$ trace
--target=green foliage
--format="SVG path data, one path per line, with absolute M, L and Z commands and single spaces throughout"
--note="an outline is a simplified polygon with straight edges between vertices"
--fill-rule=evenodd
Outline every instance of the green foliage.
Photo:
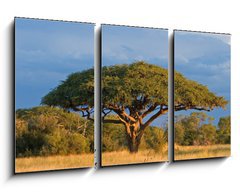
M 76 113 L 71 112 L 67 112 L 59 108 L 43 106 L 44 107 L 36 107 L 29 109 L 20 109 L 16 111 L 16 152 L 17 156 L 27 156 L 50 155 L 56 155 L 77 154 L 84 153 L 93 152 L 93 123 L 81 117 Z
M 218 142 L 222 144 L 223 143 L 225 143 L 230 144 L 231 140 L 231 120 L 230 116 L 226 116 L 228 117 L 221 117 L 218 123 L 219 130 L 217 131 L 218 135 Z
M 103 67 L 102 72 L 102 91 L 103 101 L 104 105 L 118 104 L 118 105 L 127 107 L 137 105 L 139 97 L 146 97 L 147 101 L 145 105 L 154 103 L 158 102 L 167 105 L 168 99 L 168 71 L 167 69 L 141 61 L 128 65 L 126 64 Z
M 57 106 L 61 107 L 65 109 L 73 109 L 78 106 L 88 106 L 89 108 L 93 107 L 94 103 L 94 69 L 91 69 L 80 72 L 74 73 L 69 75 L 68 78 L 50 92 L 45 96 L 42 99 L 42 104 L 45 104 L 51 106 Z
M 183 123 L 176 123 L 175 126 L 175 143 L 181 144 L 181 146 L 184 142 L 185 137 L 184 139 L 185 135 L 184 137 L 185 133 L 185 129 L 183 125 L 181 124 Z
M 140 143 L 142 136 L 146 129 L 156 118 L 167 113 L 168 109 L 168 70 L 162 67 L 147 63 L 143 61 L 139 61 L 129 64 L 123 64 L 111 66 L 106 66 L 102 68 L 102 106 L 103 120 L 113 112 L 118 115 L 120 123 L 125 124 L 127 137 L 132 139 L 132 144 L 136 143 L 132 137 L 135 135 L 136 139 Z M 94 69 L 74 73 L 68 76 L 68 78 L 42 98 L 42 103 L 51 106 L 57 106 L 66 109 L 81 112 L 82 116 L 92 120 L 91 114 L 94 108 Z M 208 89 L 208 87 L 186 78 L 181 74 L 175 71 L 175 90 L 174 94 L 175 98 L 174 105 L 175 111 L 192 109 L 210 111 L 217 107 L 225 107 L 228 102 L 222 97 L 216 95 Z M 184 132 L 183 138 L 179 137 L 185 145 L 192 145 L 197 139 L 199 130 L 194 128 L 201 120 L 193 115 L 193 120 L 188 122 L 188 126 Z M 103 150 L 113 150 L 118 148 L 118 144 L 114 145 L 109 142 L 114 142 L 111 136 L 104 139 Z M 137 152 L 137 147 L 131 147 L 131 143 L 128 148 L 132 152 Z M 122 143 L 122 131 L 117 140 Z M 129 128 L 135 126 L 133 129 L 135 134 L 131 134 Z M 112 131 L 111 125 L 105 125 L 110 127 L 108 131 Z M 116 124 L 115 128 L 119 131 L 119 126 Z M 204 118 L 203 113 L 201 118 Z
M 45 134 L 38 130 L 30 130 L 32 131 L 27 130 L 24 134 L 19 137 L 16 137 L 16 155 L 19 156 L 34 156 L 39 155 L 40 152 L 45 143 Z M 18 130 L 18 127 L 15 129 Z
M 25 134 L 27 131 L 28 125 L 26 121 L 25 120 L 17 119 L 16 120 L 16 128 L 17 126 L 16 133 L 16 137 L 18 138 Z
M 103 123 L 102 128 L 102 150 L 103 152 L 108 151 L 116 151 L 121 150 L 127 148 L 128 144 L 126 137 L 125 128 L 123 124 L 105 123 Z M 117 120 L 117 116 L 115 115 L 108 115 L 108 118 L 106 119 Z
M 176 108 L 180 108 L 181 110 L 184 105 L 185 109 L 198 108 L 206 110 L 212 110 L 216 107 L 220 107 L 225 108 L 228 102 L 222 97 L 216 96 L 212 91 L 211 93 L 207 87 L 207 86 L 202 85 L 195 81 L 190 80 L 186 78 L 181 74 L 180 73 L 175 71 L 174 78 L 174 104 Z
M 155 152 L 159 153 L 163 152 L 163 149 L 167 142 L 167 130 L 164 131 L 162 128 L 158 128 L 158 127 L 151 126 L 148 130 L 147 128 L 144 134 L 144 138 L 143 138 L 146 144 L 146 148 L 149 149 L 153 149 Z
M 230 117 L 224 117 L 220 118 L 218 125 L 219 129 L 215 126 L 212 123 L 214 119 L 206 114 L 202 112 L 197 112 L 199 113 L 193 112 L 195 113 L 192 113 L 188 116 L 183 116 L 183 115 L 175 117 L 175 143 L 179 145 L 187 146 L 198 145 L 202 145 L 223 144 L 229 144 L 230 142 Z
M 117 151 L 121 150 L 129 148 L 128 147 L 128 142 L 126 138 L 125 127 L 121 124 L 105 123 L 103 124 L 102 137 L 102 150 L 103 152 L 108 151 Z M 162 128 L 155 127 L 153 126 L 149 126 L 149 128 L 145 131 L 139 148 L 143 150 L 144 149 L 151 149 L 158 153 L 163 151 L 163 147 L 166 145 L 167 141 L 167 130 L 164 131 Z M 112 115 L 107 118 L 109 119 L 117 119 L 116 115 Z
M 168 70 L 162 67 L 147 63 L 143 61 L 139 61 L 131 64 L 125 64 L 110 66 L 106 66 L 102 68 L 102 99 L 104 108 L 108 108 L 109 105 L 114 105 L 123 106 L 127 108 L 139 108 L 139 103 L 144 104 L 145 107 L 158 103 L 164 106 L 168 106 Z M 42 99 L 42 103 L 51 106 L 59 106 L 66 109 L 76 109 L 76 107 L 83 106 L 90 108 L 92 108 L 94 103 L 94 70 L 92 69 L 74 73 L 68 76 L 68 78 L 50 92 L 44 97 Z M 211 110 L 215 107 L 226 107 L 227 102 L 223 97 L 219 97 L 208 90 L 207 86 L 202 85 L 194 81 L 186 79 L 182 74 L 175 72 L 175 105 L 177 110 L 184 110 L 190 108 L 203 108 L 207 110 Z M 144 99 L 143 103 L 140 98 Z
M 44 155 L 50 154 L 55 155 L 64 155 L 68 154 L 69 144 L 68 145 L 69 139 L 68 135 L 69 135 L 67 130 L 63 128 L 61 128 L 54 130 L 51 134 L 47 135 L 46 136 L 46 145 L 43 146 L 43 150 L 40 152 Z
M 231 120 L 230 116 L 226 116 L 228 117 L 221 117 L 218 123 L 218 126 L 220 130 L 224 130 L 227 132 L 225 133 L 230 133 Z
M 215 144 L 217 141 L 217 136 L 216 127 L 211 124 L 206 124 L 202 125 L 199 132 L 201 132 L 198 134 L 200 134 L 198 139 L 199 139 L 200 146 L 201 145 L 208 145 Z
M 103 152 L 108 151 L 116 151 L 121 150 L 127 148 L 128 143 L 127 142 L 125 133 L 125 129 L 123 125 L 119 124 L 105 123 L 103 125 L 102 150 Z
M 199 130 L 202 124 L 206 121 L 208 117 L 205 113 L 201 112 L 195 112 L 190 115 L 191 116 L 182 117 L 178 118 L 181 119 L 176 121 L 178 122 L 175 122 L 175 129 L 176 127 L 175 138 L 176 142 L 179 142 L 180 145 L 194 145 L 198 144 Z

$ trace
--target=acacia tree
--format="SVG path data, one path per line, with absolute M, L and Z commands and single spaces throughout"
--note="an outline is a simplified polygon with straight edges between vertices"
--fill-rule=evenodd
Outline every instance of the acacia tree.
M 141 61 L 130 64 L 126 64 L 110 66 L 102 68 L 102 121 L 108 123 L 120 123 L 124 125 L 130 152 L 134 153 L 137 152 L 143 135 L 145 130 L 154 120 L 168 112 L 168 70 L 159 66 L 153 65 Z M 81 112 L 82 116 L 92 120 L 94 93 L 93 95 L 94 86 L 93 69 L 85 71 L 71 74 L 67 79 L 42 99 L 42 104 L 57 106 Z M 194 81 L 189 80 L 179 73 L 175 72 L 175 100 L 174 107 L 175 111 L 192 109 L 209 111 L 216 107 L 223 107 L 228 103 L 223 97 L 219 97 L 208 90 L 207 86 L 204 86 Z M 108 115 L 113 113 L 117 114 L 118 119 L 109 119 Z

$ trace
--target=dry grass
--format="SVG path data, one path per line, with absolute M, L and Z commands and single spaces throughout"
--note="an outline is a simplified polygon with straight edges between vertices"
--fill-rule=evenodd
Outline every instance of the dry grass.
M 45 171 L 49 170 L 53 170 L 68 169 L 77 168 L 92 167 L 94 163 L 94 155 L 92 154 L 84 154 L 82 155 L 77 155 L 59 156 L 39 157 L 20 158 L 16 158 L 15 162 L 16 164 L 16 173 L 27 172 Z
M 175 145 L 175 160 L 179 160 L 196 159 L 207 158 L 222 157 L 226 157 L 231 155 L 231 152 L 230 145 L 220 145 L 202 146 L 179 146 Z
M 126 150 L 122 151 L 106 152 L 105 151 L 102 155 L 102 166 L 106 166 L 119 165 L 128 164 L 143 163 L 156 162 L 160 162 L 167 161 L 168 159 L 168 155 L 167 146 L 163 153 L 156 153 L 152 150 L 146 150 L 137 152 L 139 153 L 134 154 L 128 153 L 130 152 Z

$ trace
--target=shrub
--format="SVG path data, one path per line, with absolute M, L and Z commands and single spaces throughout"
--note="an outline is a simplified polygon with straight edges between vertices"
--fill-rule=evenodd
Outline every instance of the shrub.
M 120 124 L 104 123 L 103 125 L 103 129 L 102 134 L 103 132 L 102 143 L 102 151 L 115 151 L 125 149 L 127 149 L 127 143 L 124 126 Z
M 160 153 L 163 151 L 163 148 L 167 142 L 167 136 L 162 128 L 154 127 L 155 126 L 150 126 L 146 131 L 144 135 L 144 139 L 146 144 L 145 144 L 147 149 L 153 149 L 155 152 Z
M 20 109 L 16 111 L 16 155 L 19 156 L 56 155 L 77 154 L 84 153 L 93 152 L 93 138 L 94 138 L 93 134 L 94 130 L 93 123 L 81 117 L 78 113 L 69 112 L 59 108 L 55 107 L 40 106 L 28 109 Z

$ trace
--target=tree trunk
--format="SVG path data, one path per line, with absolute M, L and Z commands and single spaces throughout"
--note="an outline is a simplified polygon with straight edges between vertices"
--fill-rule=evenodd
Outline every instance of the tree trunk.
M 129 109 L 130 111 L 130 115 L 128 115 L 124 110 L 126 109 L 113 109 L 114 112 L 117 113 L 120 120 L 125 126 L 126 136 L 127 138 L 129 151 L 132 153 L 137 153 L 144 131 L 155 119 L 168 111 L 168 109 L 163 109 L 162 106 L 160 108 L 158 112 L 157 112 L 152 116 L 144 123 L 143 122 L 143 118 L 146 116 L 155 109 L 156 109 L 157 105 L 153 105 L 155 106 L 149 108 L 149 110 L 141 115 L 134 109 Z
M 125 125 L 126 127 L 126 131 L 127 131 L 126 135 L 127 135 L 128 146 L 130 153 L 137 153 L 138 151 L 141 140 L 141 139 L 142 138 L 138 137 L 138 134 L 139 124 L 137 123 L 138 124 L 130 125 Z
M 128 138 L 128 145 L 130 153 L 137 153 L 139 148 L 140 143 L 140 139 L 138 142 L 136 139 L 137 138 Z

